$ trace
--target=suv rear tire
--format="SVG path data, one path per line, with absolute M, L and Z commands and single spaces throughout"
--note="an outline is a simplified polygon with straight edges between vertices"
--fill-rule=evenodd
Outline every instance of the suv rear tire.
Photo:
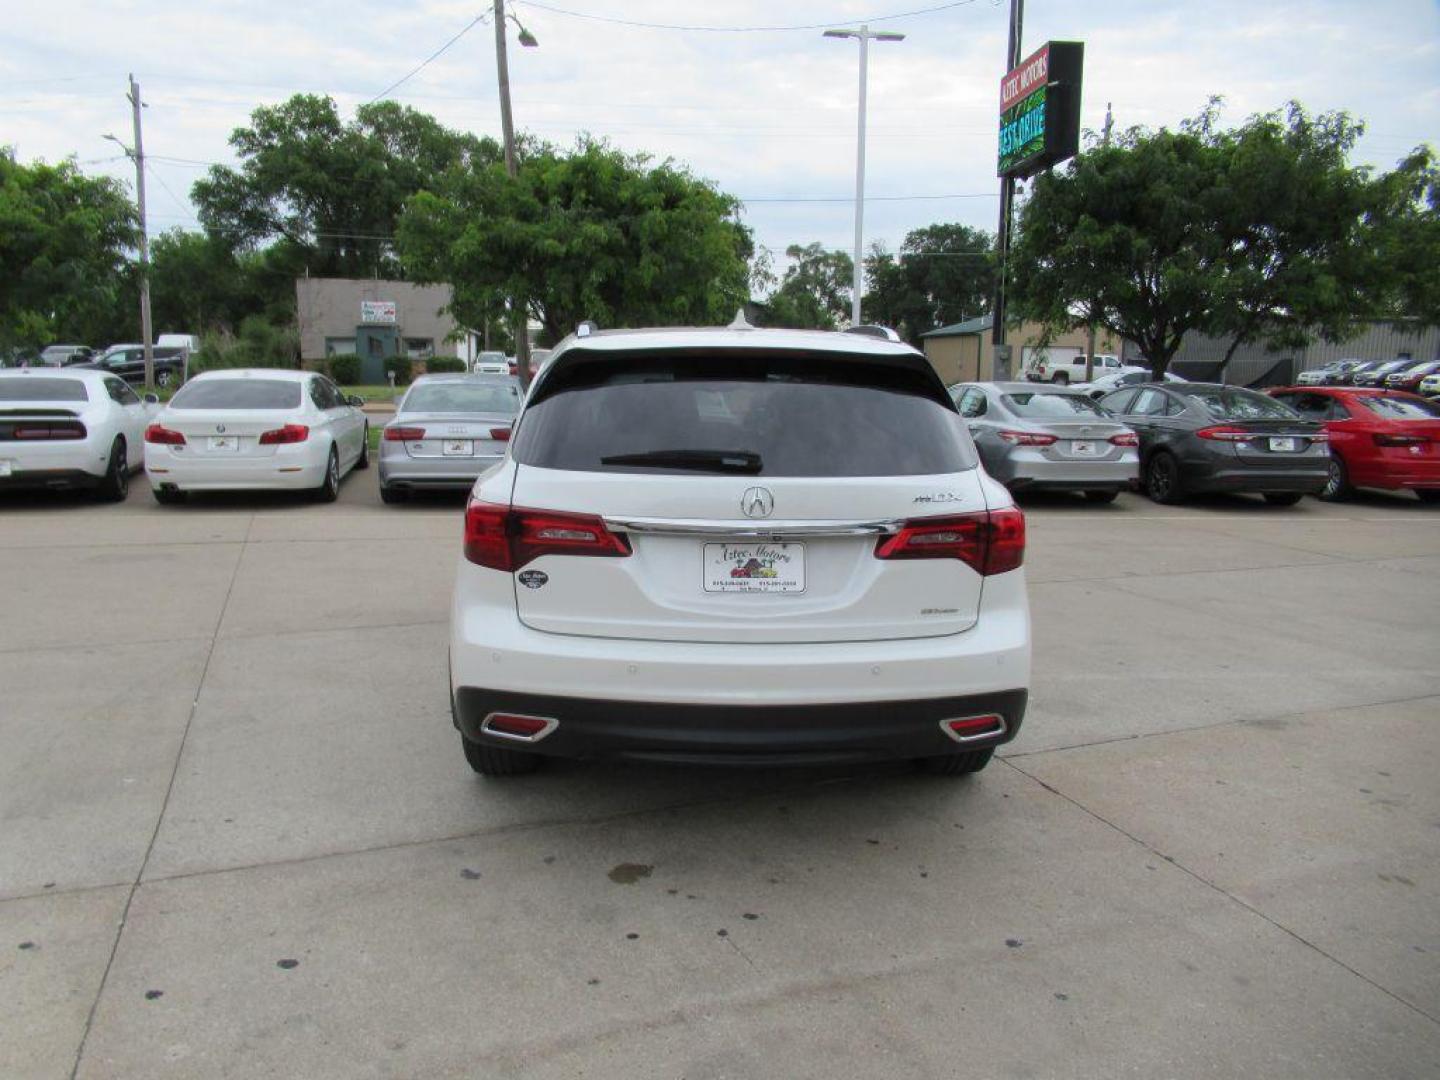
M 1063 386 L 1068 385 L 1070 381 L 1068 373 L 1063 371 L 1053 374 L 1052 383 Z
M 465 757 L 469 765 L 477 774 L 488 776 L 524 775 L 533 772 L 539 767 L 541 760 L 540 755 L 498 747 L 469 740 L 462 735 L 461 739 Z
M 919 763 L 922 770 L 930 775 L 955 776 L 967 775 L 983 770 L 989 763 L 994 753 L 994 747 L 984 749 L 969 751 L 921 759 Z

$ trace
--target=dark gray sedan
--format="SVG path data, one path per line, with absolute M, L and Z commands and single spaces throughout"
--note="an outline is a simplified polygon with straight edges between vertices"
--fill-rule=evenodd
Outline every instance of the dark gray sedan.
M 1100 405 L 1139 433 L 1144 488 L 1155 502 L 1174 504 L 1193 492 L 1254 492 L 1277 505 L 1293 505 L 1306 493 L 1317 493 L 1325 487 L 1329 466 L 1328 439 L 1320 424 L 1305 420 L 1291 408 L 1263 394 L 1236 386 L 1202 383 L 1186 383 L 1125 388 L 1101 399 Z
M 469 490 L 479 475 L 502 459 L 521 400 L 519 381 L 507 375 L 479 374 L 423 375 L 413 383 L 399 404 L 395 418 L 383 430 L 379 460 L 380 494 L 385 503 L 401 502 L 416 490 Z
M 1090 501 L 1108 502 L 1137 481 L 1139 466 L 1136 434 L 1101 410 L 1082 390 L 1032 382 L 962 383 L 949 389 L 970 432 L 987 473 L 1013 490 L 1034 489 L 1083 491 Z

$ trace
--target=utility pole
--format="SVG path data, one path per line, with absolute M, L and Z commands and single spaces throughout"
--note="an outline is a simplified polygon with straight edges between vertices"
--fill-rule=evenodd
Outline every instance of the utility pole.
M 136 186 L 140 233 L 139 241 L 140 263 L 140 311 L 144 366 L 144 384 L 147 391 L 154 390 L 154 362 L 152 338 L 144 162 L 141 111 L 143 107 L 139 86 L 132 73 L 129 77 L 129 91 L 127 96 L 132 105 L 134 148 L 130 155 L 134 159 L 136 170 Z
M 905 34 L 894 32 L 872 32 L 865 23 L 857 30 L 826 30 L 822 36 L 836 38 L 855 38 L 860 44 L 856 184 L 851 325 L 862 325 L 861 308 L 863 289 L 863 230 L 867 95 L 868 47 L 869 40 L 896 42 L 904 40 Z
M 1086 383 L 1093 381 L 1094 373 L 1094 358 L 1096 342 L 1095 310 L 1092 304 L 1087 337 L 1087 347 L 1086 366 L 1084 379 Z M 1107 103 L 1107 109 L 1102 138 L 1102 147 L 1109 148 L 1112 123 L 1111 103 Z
M 1000 270 L 993 309 L 992 341 L 993 348 L 992 379 L 1005 380 L 1010 377 L 1011 367 L 1006 337 L 1006 282 L 1010 227 L 1015 186 L 1014 178 L 1007 176 L 1001 180 L 1001 201 L 997 237 L 997 253 Z M 1007 58 L 1004 70 L 1007 74 L 1019 65 L 1023 23 L 1024 0 L 1010 0 L 1010 14 Z
M 493 0 L 493 18 L 495 30 L 498 81 L 505 163 L 507 175 L 513 179 L 518 176 L 509 84 L 504 0 Z M 523 391 L 528 389 L 530 381 L 528 331 L 528 302 L 521 296 L 511 299 L 515 307 L 515 352 L 518 376 Z M 521 43 L 532 46 L 538 42 L 521 26 Z

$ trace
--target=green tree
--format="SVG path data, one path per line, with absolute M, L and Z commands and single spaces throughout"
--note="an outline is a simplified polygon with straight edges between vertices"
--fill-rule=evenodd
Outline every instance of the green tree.
M 393 237 L 405 201 L 451 168 L 490 164 L 501 158 L 496 142 L 447 129 L 430 116 L 390 101 L 358 107 L 354 121 L 344 122 L 330 97 L 300 94 L 279 105 L 256 108 L 249 126 L 234 130 L 229 141 L 241 160 L 238 168 L 215 166 L 191 190 L 205 229 L 236 251 L 257 250 L 278 240 L 288 243 L 314 274 L 334 276 L 367 276 L 394 272 Z
M 1433 150 L 1422 147 L 1413 152 L 1392 172 L 1381 178 L 1381 210 L 1378 215 L 1380 238 L 1376 253 L 1385 274 L 1383 312 L 1393 317 L 1412 318 L 1425 325 L 1440 326 L 1440 168 Z
M 152 312 L 154 326 L 160 331 L 168 330 L 201 334 L 207 331 L 237 325 L 240 316 L 239 301 L 246 291 L 245 270 L 226 244 L 209 235 L 175 228 L 159 235 L 150 244 Z
M 1364 129 L 1342 112 L 1312 118 L 1293 102 L 1283 112 L 1254 117 L 1236 131 L 1215 135 L 1208 114 L 1202 131 L 1224 152 L 1225 188 L 1230 194 L 1215 228 L 1229 245 L 1208 331 L 1231 339 L 1222 369 L 1241 345 L 1258 342 L 1273 350 L 1304 347 L 1317 337 L 1334 342 L 1352 335 L 1358 321 L 1375 314 L 1383 286 L 1384 268 L 1376 230 L 1384 226 L 1383 195 L 1386 187 L 1371 180 L 1367 169 L 1351 167 L 1346 159 Z
M 486 318 L 501 318 L 512 303 L 523 302 L 542 323 L 546 340 L 553 343 L 587 317 L 604 326 L 711 324 L 729 319 L 747 296 L 747 261 L 754 249 L 749 233 L 736 219 L 738 201 L 668 161 L 655 166 L 644 156 L 628 155 L 601 142 L 583 139 L 571 153 L 546 146 L 529 147 L 514 179 L 498 166 L 470 164 L 452 169 L 435 189 L 412 197 L 399 226 L 399 248 L 407 273 L 416 280 L 449 283 L 455 288 L 452 310 L 462 325 L 481 326 Z
M 958 224 L 936 224 L 907 233 L 897 259 L 877 245 L 866 260 L 868 288 L 861 304 L 864 320 L 889 326 L 917 346 L 923 333 L 935 328 L 978 316 L 988 310 L 994 287 L 994 242 L 990 233 Z
M 1348 165 L 1347 157 L 1361 128 L 1342 112 L 1311 118 L 1295 103 L 1281 113 L 1264 114 L 1229 132 L 1217 129 L 1217 101 L 1177 131 L 1130 129 L 1111 146 L 1089 149 L 1060 172 L 1039 175 L 1021 214 L 1008 285 L 1014 313 L 1062 330 L 1089 319 L 1137 343 L 1157 374 L 1166 370 L 1187 331 L 1230 337 L 1232 351 L 1245 342 L 1262 342 L 1273 348 L 1302 345 L 1318 335 L 1334 341 L 1375 310 L 1383 285 L 1380 188 L 1365 170 Z
M 840 250 L 826 250 L 819 242 L 806 245 L 790 245 L 785 252 L 790 261 L 775 292 L 768 298 L 769 322 L 778 327 L 833 330 L 850 311 L 854 266 L 851 256 Z
M 136 211 L 123 187 L 115 180 L 83 176 L 72 159 L 56 165 L 18 163 L 11 152 L 0 150 L 0 347 L 39 347 L 58 340 L 99 343 L 114 335 L 130 275 L 127 251 L 138 239 Z

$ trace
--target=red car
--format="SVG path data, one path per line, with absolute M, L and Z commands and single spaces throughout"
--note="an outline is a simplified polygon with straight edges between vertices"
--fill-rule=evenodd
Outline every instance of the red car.
M 1375 388 L 1331 387 L 1291 387 L 1271 389 L 1270 394 L 1298 411 L 1305 418 L 1323 423 L 1328 436 L 1332 459 L 1328 484 L 1319 497 L 1331 500 L 1345 499 L 1358 487 L 1413 490 L 1423 502 L 1440 502 L 1440 406 L 1417 395 Z

